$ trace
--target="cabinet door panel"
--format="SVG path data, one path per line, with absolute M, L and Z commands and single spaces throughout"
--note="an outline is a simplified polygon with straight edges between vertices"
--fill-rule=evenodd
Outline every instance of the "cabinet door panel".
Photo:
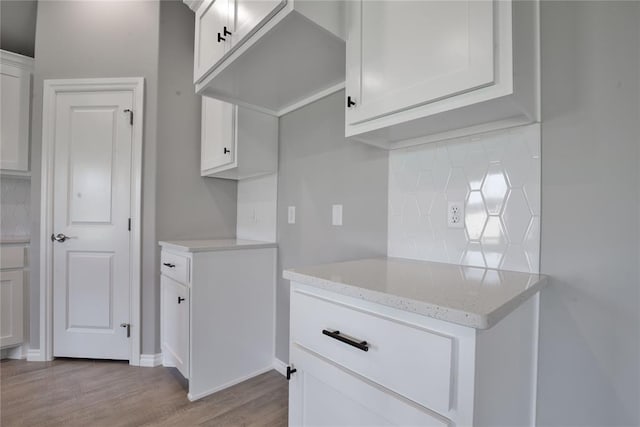
M 194 47 L 195 51 L 194 56 L 194 81 L 197 82 L 226 54 L 230 41 L 218 41 L 218 33 L 223 33 L 225 26 L 229 26 L 231 21 L 230 16 L 232 12 L 232 7 L 228 0 L 207 0 L 201 5 L 196 13 L 195 36 Z
M 162 320 L 162 349 L 165 359 L 165 364 L 175 364 L 176 368 L 182 373 L 185 378 L 189 379 L 189 296 L 188 288 L 163 275 L 161 276 L 162 308 L 161 314 Z
M 368 381 L 336 366 L 329 362 L 294 345 L 291 350 L 292 366 L 298 370 L 292 377 L 289 390 L 289 426 L 314 426 L 318 425 L 333 426 L 392 426 L 396 425 L 445 426 L 451 425 L 449 420 Z
M 227 165 L 231 167 L 235 162 L 236 151 L 235 134 L 235 127 L 237 108 L 236 106 L 211 98 L 203 97 L 202 102 L 201 156 L 201 170 L 203 176 L 208 174 L 207 171 Z
M 235 0 L 235 31 L 232 38 L 232 46 L 239 44 L 245 37 L 256 30 L 274 14 L 286 4 L 286 0 Z
M 0 347 L 4 347 L 19 344 L 23 341 L 23 271 L 0 272 Z
M 355 98 L 356 106 L 347 110 L 347 122 L 353 124 L 428 103 L 494 83 L 494 5 L 492 0 L 456 1 L 362 1 L 358 6 L 350 8 L 350 25 L 355 27 L 357 31 L 350 31 L 348 42 L 348 64 L 360 64 L 347 74 L 347 95 Z M 354 54 L 359 60 L 353 60 Z
M 12 65 L 4 64 L 0 67 L 0 96 L 1 100 L 0 113 L 1 122 L 0 129 L 0 169 L 27 172 L 28 168 L 29 142 L 29 116 L 30 94 L 30 73 Z

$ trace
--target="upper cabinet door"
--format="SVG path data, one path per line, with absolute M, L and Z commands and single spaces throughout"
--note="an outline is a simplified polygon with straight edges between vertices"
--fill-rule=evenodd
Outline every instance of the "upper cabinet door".
M 231 167 L 235 164 L 236 154 L 236 135 L 235 128 L 237 107 L 231 104 L 220 101 L 213 98 L 202 97 L 202 115 L 201 138 L 201 174 L 204 176 L 208 175 L 211 169 L 227 166 Z
M 494 84 L 494 2 L 490 0 L 454 1 L 370 1 L 350 2 L 347 51 L 346 95 L 350 97 L 352 102 L 347 110 L 347 123 L 353 124 L 401 111 L 485 86 Z
M 2 51 L 2 62 L 0 66 L 0 96 L 1 100 L 0 113 L 1 120 L 0 131 L 0 169 L 8 171 L 27 172 L 29 168 L 29 134 L 30 100 L 30 80 L 31 72 L 11 63 L 4 57 L 9 55 Z
M 221 60 L 230 47 L 231 40 L 230 35 L 234 29 L 230 27 L 233 23 L 233 9 L 230 0 L 205 0 L 196 12 L 194 51 L 194 81 L 198 82 L 217 62 Z
M 245 37 L 259 28 L 265 22 L 286 4 L 286 0 L 230 0 L 235 4 L 232 6 L 235 10 L 235 31 L 232 40 L 232 46 L 239 44 Z

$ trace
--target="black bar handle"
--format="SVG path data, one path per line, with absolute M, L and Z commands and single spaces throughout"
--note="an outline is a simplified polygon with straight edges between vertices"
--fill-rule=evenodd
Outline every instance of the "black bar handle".
M 222 37 L 221 33 L 218 32 L 217 35 L 217 40 L 219 43 L 223 41 L 225 41 L 227 40 L 223 37 Z
M 347 99 L 347 108 L 351 108 L 351 107 L 356 105 L 356 102 L 353 100 L 352 100 L 351 96 L 348 96 Z
M 292 366 L 287 366 L 286 373 L 286 379 L 289 380 L 291 379 L 291 375 L 296 372 L 297 372 L 297 369 L 293 368 L 290 367 Z
M 233 34 L 229 31 L 228 30 L 226 26 L 224 26 L 223 29 L 223 34 L 226 36 L 232 35 Z
M 231 152 L 230 151 L 227 147 L 224 147 L 223 152 L 223 154 L 227 154 Z
M 180 304 L 183 300 L 184 302 L 185 298 L 178 296 L 178 304 Z
M 169 263 L 163 263 L 163 265 L 169 268 L 175 268 L 175 264 Z
M 340 334 L 340 331 L 331 331 L 323 329 L 322 333 L 332 338 L 352 346 L 366 352 L 369 350 L 367 341 L 358 341 L 348 338 L 345 336 Z

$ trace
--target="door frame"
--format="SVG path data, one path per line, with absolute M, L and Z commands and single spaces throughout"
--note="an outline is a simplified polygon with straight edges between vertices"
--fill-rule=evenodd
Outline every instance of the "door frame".
M 55 105 L 57 95 L 63 93 L 119 90 L 132 92 L 134 116 L 132 134 L 130 213 L 131 220 L 130 245 L 130 318 L 131 328 L 129 365 L 140 366 L 141 340 L 141 217 L 142 183 L 142 156 L 144 113 L 144 78 L 140 77 L 127 78 L 63 79 L 44 79 L 43 96 L 42 146 L 41 192 L 40 245 L 40 342 L 39 357 L 33 357 L 29 360 L 53 361 L 53 247 L 49 237 L 53 232 L 53 189 L 54 167 Z

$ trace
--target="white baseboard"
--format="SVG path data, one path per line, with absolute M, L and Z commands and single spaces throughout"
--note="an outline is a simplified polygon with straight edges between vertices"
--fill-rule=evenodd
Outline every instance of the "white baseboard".
M 6 358 L 15 360 L 19 360 L 26 359 L 29 348 L 28 344 L 24 343 L 26 344 L 19 345 L 11 348 L 7 348 L 2 350 L 2 354 L 3 358 Z
M 288 365 L 282 361 L 276 358 L 274 358 L 273 367 L 275 370 L 284 376 L 286 376 L 286 369 Z
M 156 367 L 162 365 L 162 353 L 158 353 L 156 354 L 141 354 L 140 357 L 140 361 L 139 366 L 142 367 Z
M 40 350 L 41 349 L 29 349 L 27 352 L 26 356 L 26 360 L 30 362 L 42 362 L 46 361 L 43 356 Z

